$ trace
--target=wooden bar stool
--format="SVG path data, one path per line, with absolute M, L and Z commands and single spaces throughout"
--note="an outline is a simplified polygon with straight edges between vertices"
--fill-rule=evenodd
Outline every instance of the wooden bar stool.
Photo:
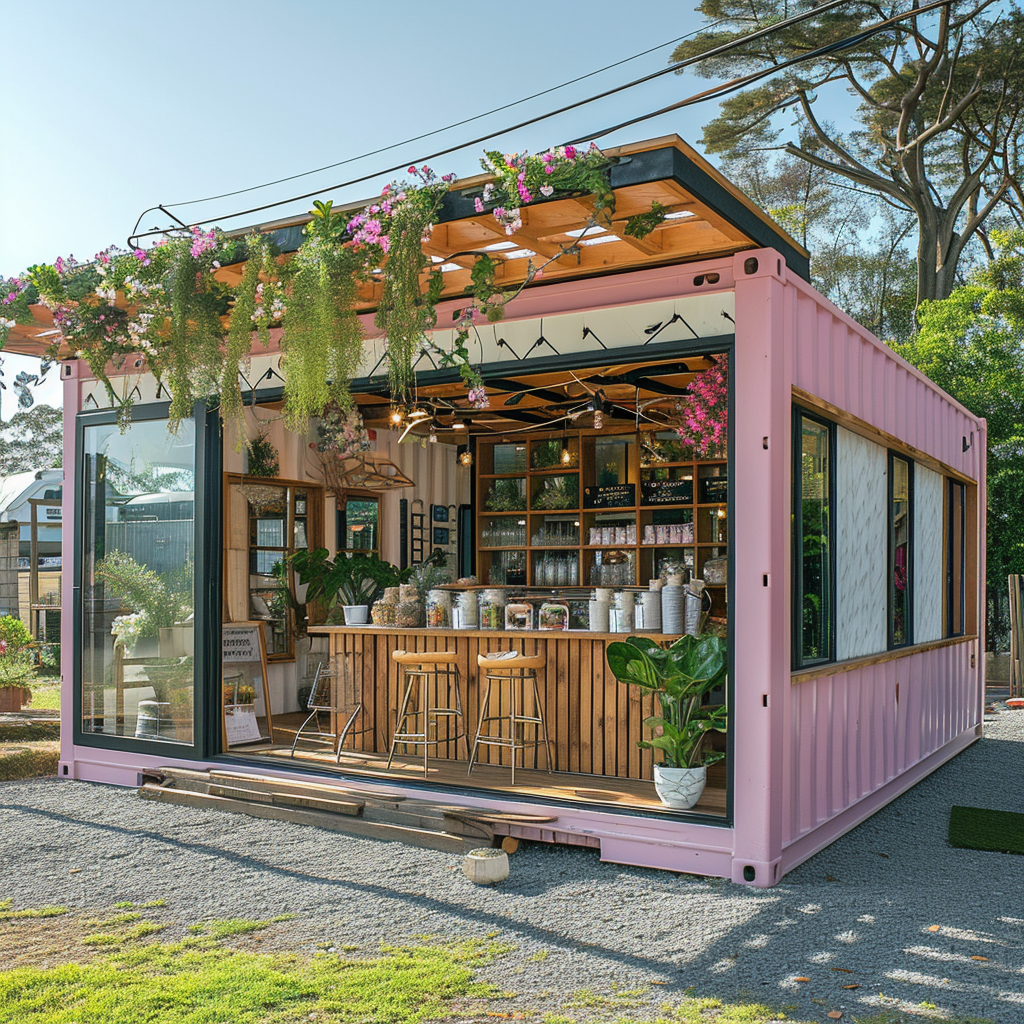
M 479 745 L 487 745 L 509 748 L 512 752 L 512 785 L 515 785 L 516 753 L 532 745 L 535 750 L 543 743 L 546 751 L 547 772 L 553 771 L 552 749 L 543 715 L 543 708 L 537 680 L 537 670 L 545 668 L 546 660 L 545 654 L 510 657 L 497 657 L 498 652 L 478 655 L 478 666 L 485 673 L 486 685 L 481 701 L 480 717 L 470 756 L 467 774 L 471 773 L 475 763 Z M 496 682 L 499 687 L 508 684 L 509 710 L 507 714 L 488 715 L 492 687 Z M 534 714 L 525 714 L 527 679 L 532 687 L 534 702 Z M 524 728 L 528 723 L 536 726 L 534 739 L 528 743 L 525 739 Z M 484 733 L 485 724 L 499 722 L 497 734 Z
M 390 769 L 398 744 L 423 745 L 423 769 L 425 778 L 429 769 L 427 761 L 429 746 L 462 739 L 464 746 L 468 741 L 468 734 L 465 728 L 460 692 L 461 680 L 456 653 L 448 651 L 424 652 L 397 650 L 391 655 L 404 674 L 403 693 L 389 753 L 387 768 Z M 438 718 L 454 718 L 457 731 L 454 736 L 437 739 Z M 413 699 L 414 690 L 418 690 L 417 700 Z M 433 683 L 433 702 L 431 702 L 431 683 Z M 442 703 L 442 687 L 446 690 Z

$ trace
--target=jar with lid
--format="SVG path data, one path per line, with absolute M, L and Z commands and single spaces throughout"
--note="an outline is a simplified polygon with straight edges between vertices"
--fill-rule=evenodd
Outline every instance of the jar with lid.
M 428 591 L 426 603 L 426 627 L 441 628 L 450 628 L 452 616 L 452 602 L 450 592 L 438 589 Z
M 504 611 L 506 603 L 505 590 L 489 588 L 481 592 L 479 604 L 479 628 L 486 630 L 501 630 L 504 626 Z

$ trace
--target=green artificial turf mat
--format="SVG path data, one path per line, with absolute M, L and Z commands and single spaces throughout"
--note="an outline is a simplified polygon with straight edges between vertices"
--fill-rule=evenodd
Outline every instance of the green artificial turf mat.
M 1009 853 L 1024 854 L 1024 814 L 1006 811 L 960 806 L 952 806 L 949 829 L 949 843 L 955 847 Z

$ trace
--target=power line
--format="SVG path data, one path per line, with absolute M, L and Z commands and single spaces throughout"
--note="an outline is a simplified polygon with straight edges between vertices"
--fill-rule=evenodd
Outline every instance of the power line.
M 434 152 L 430 154 L 310 192 L 232 213 L 197 221 L 197 225 L 229 220 L 258 213 L 372 180 L 401 170 L 410 164 L 430 161 L 524 128 L 661 77 L 666 74 L 677 72 L 698 62 L 722 55 L 765 36 L 808 19 L 849 2 L 849 0 L 831 0 L 829 2 L 729 42 L 625 84 L 502 129 Z M 160 207 L 151 207 L 140 215 L 128 241 L 129 247 L 134 248 L 139 239 L 166 233 L 166 229 L 155 229 L 138 234 L 138 227 L 144 215 Z M 913 10 L 890 21 L 900 20 L 949 3 L 951 0 L 937 0 L 933 4 Z M 862 34 L 847 41 L 845 45 L 852 45 Z M 643 120 L 656 115 L 651 113 L 637 120 Z M 778 69 L 773 67 L 767 74 L 774 73 Z
M 742 77 L 693 95 L 683 100 L 605 128 L 595 133 L 586 135 L 572 142 L 596 139 L 621 129 L 703 101 L 731 93 L 788 68 L 858 44 L 899 22 L 950 4 L 951 0 L 934 0 L 929 3 L 870 26 L 856 34 L 826 45 L 808 53 L 771 66 L 766 69 Z
M 342 166 L 447 132 L 520 105 L 599 75 L 701 33 L 718 27 L 724 21 L 718 21 L 706 27 L 669 40 L 606 66 L 482 113 L 402 141 L 335 162 L 318 168 L 298 173 L 268 182 L 200 199 L 164 204 L 152 207 L 143 214 L 159 209 L 164 210 L 189 205 L 194 205 L 247 193 L 316 174 L 331 169 Z

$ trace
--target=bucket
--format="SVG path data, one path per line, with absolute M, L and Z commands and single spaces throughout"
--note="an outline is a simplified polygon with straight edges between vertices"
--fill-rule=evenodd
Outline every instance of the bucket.
M 135 738 L 147 739 L 177 740 L 176 731 L 170 713 L 170 703 L 151 700 L 139 701 Z

